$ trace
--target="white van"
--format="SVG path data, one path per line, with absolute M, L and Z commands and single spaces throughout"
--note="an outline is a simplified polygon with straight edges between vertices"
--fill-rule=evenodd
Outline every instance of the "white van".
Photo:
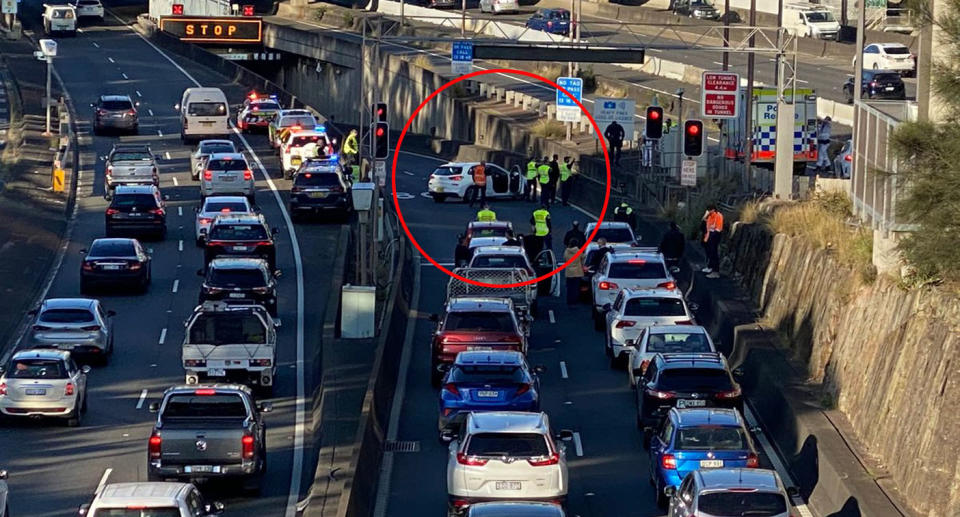
M 808 4 L 784 4 L 783 27 L 790 33 L 798 36 L 829 40 L 839 40 L 840 32 L 840 25 L 829 8 L 824 6 Z
M 185 143 L 195 140 L 216 137 L 226 137 L 229 133 L 229 107 L 225 94 L 219 88 L 189 88 L 184 91 L 180 103 L 175 107 L 180 111 L 181 125 L 181 140 Z

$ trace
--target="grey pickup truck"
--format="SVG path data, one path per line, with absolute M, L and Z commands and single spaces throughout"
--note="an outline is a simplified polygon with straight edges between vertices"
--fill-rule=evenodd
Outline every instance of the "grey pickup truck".
M 266 471 L 265 425 L 261 415 L 271 411 L 270 403 L 256 403 L 249 387 L 233 384 L 212 384 L 171 387 L 165 391 L 160 402 L 150 403 L 150 411 L 159 414 L 148 442 L 148 475 L 150 482 L 170 479 L 200 482 L 215 478 L 243 478 L 245 491 L 255 494 L 259 492 L 261 479 Z
M 112 191 L 117 185 L 136 185 L 151 184 L 159 187 L 159 178 L 156 157 L 148 145 L 140 144 L 115 144 L 106 160 L 105 179 L 108 190 Z

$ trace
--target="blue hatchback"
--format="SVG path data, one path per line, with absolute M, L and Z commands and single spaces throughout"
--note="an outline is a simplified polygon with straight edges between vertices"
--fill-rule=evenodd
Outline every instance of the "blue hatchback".
M 439 412 L 438 427 L 440 431 L 462 422 L 470 411 L 521 411 L 540 412 L 539 379 L 527 364 L 522 353 L 515 351 L 466 351 L 459 353 L 444 378 L 439 398 Z
M 716 408 L 692 409 L 673 409 L 669 411 L 658 432 L 651 439 L 649 452 L 650 458 L 651 479 L 656 488 L 658 505 L 664 506 L 667 501 L 665 488 L 679 486 L 683 478 L 691 471 L 710 468 L 751 468 L 759 466 L 757 454 L 743 418 L 737 410 Z

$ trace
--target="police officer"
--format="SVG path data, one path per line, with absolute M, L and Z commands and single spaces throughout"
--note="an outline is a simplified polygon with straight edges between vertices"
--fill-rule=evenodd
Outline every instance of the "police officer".
M 543 239 L 543 249 L 552 249 L 552 237 L 551 233 L 552 225 L 549 212 L 546 203 L 542 203 L 540 208 L 534 211 L 531 217 L 530 221 L 534 228 L 535 236 Z
M 525 198 L 535 202 L 537 198 L 536 188 L 538 176 L 538 164 L 535 157 L 531 157 L 526 166 L 526 176 L 525 174 L 526 181 Z
M 559 165 L 560 173 L 561 196 L 562 206 L 568 206 L 569 198 L 572 186 L 574 180 L 573 175 L 573 159 L 567 155 Z
M 538 167 L 538 178 L 540 186 L 540 200 L 542 205 L 548 205 L 551 198 L 550 191 L 550 178 L 551 168 L 549 162 L 549 158 L 546 156 Z
M 491 222 L 496 221 L 496 213 L 492 210 L 490 208 L 488 204 L 484 203 L 481 209 L 477 213 L 477 222 Z
M 357 159 L 359 152 L 358 133 L 356 129 L 352 129 L 344 141 L 343 150 L 344 160 L 347 165 L 351 165 L 357 162 Z
M 555 203 L 558 190 L 559 181 L 561 176 L 559 158 L 559 156 L 555 154 L 550 162 L 550 202 L 551 204 Z

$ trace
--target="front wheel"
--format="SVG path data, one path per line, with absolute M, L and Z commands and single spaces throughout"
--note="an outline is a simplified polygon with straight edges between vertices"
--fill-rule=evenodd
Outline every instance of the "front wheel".
M 441 194 L 432 193 L 431 196 L 433 199 L 435 203 L 443 203 L 445 199 L 445 196 Z

